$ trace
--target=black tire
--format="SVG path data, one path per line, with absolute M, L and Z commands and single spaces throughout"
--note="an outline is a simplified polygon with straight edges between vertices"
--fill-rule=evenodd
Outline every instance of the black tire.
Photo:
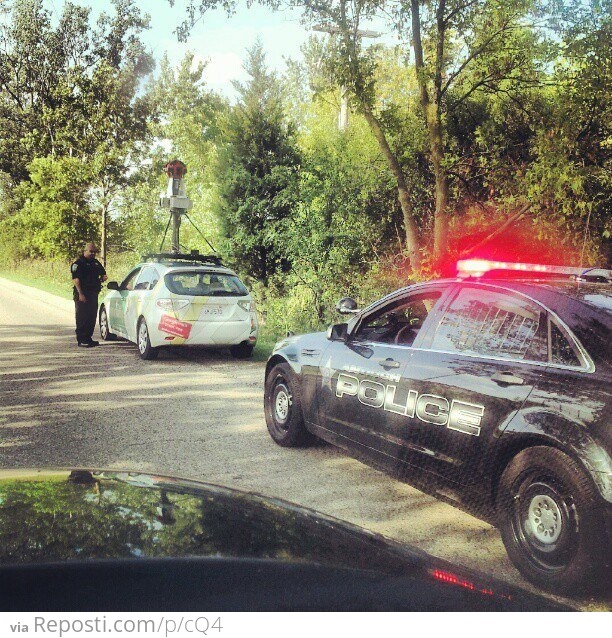
M 273 367 L 266 377 L 265 384 L 264 404 L 266 423 L 272 439 L 279 445 L 285 447 L 297 447 L 307 445 L 313 439 L 305 427 L 301 404 L 301 398 L 297 381 L 293 372 L 289 365 L 285 363 L 280 363 Z
M 114 341 L 118 338 L 116 334 L 110 332 L 110 329 L 106 309 L 103 304 L 100 309 L 99 316 L 99 327 L 101 339 L 104 341 Z
M 497 505 L 498 522 L 504 544 L 511 560 L 526 579 L 547 589 L 562 592 L 592 591 L 598 587 L 609 558 L 609 544 L 606 533 L 605 518 L 605 504 L 588 474 L 569 456 L 557 449 L 544 446 L 535 446 L 524 450 L 511 460 L 502 475 L 498 486 Z
M 141 318 L 138 323 L 136 336 L 138 352 L 141 358 L 145 360 L 151 360 L 157 358 L 159 352 L 159 348 L 153 348 L 150 341 L 147 324 L 144 318 Z
M 243 342 L 241 343 L 230 347 L 230 352 L 233 357 L 239 359 L 246 359 L 252 357 L 254 348 L 254 345 L 247 342 Z

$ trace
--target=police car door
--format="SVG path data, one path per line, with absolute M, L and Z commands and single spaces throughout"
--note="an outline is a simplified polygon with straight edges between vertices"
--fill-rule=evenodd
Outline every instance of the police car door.
M 118 295 L 113 295 L 110 304 L 109 313 L 111 326 L 114 331 L 122 335 L 127 336 L 125 316 L 126 305 L 129 293 L 132 291 L 136 279 L 142 267 L 138 267 L 131 271 L 119 286 Z
M 334 341 L 325 353 L 322 361 L 319 412 L 319 424 L 334 435 L 334 442 L 376 459 L 381 463 L 395 465 L 402 443 L 402 433 L 408 419 L 406 415 L 412 397 L 405 382 L 405 371 L 412 347 L 416 340 L 429 312 L 443 294 L 443 287 L 418 287 L 415 291 L 398 295 L 376 307 L 361 318 L 346 342 Z
M 415 350 L 408 371 L 408 383 L 423 397 L 426 393 L 429 402 L 412 433 L 410 442 L 414 449 L 423 449 L 421 467 L 432 470 L 462 485 L 480 483 L 487 452 L 506 425 L 526 400 L 544 369 L 548 356 L 546 311 L 530 299 L 496 286 L 462 283 L 455 286 L 434 330 L 429 330 L 419 350 Z
M 135 281 L 133 288 L 126 297 L 125 310 L 126 331 L 129 339 L 132 341 L 136 341 L 137 322 L 141 315 L 145 315 L 147 303 L 151 289 L 160 278 L 156 271 L 152 266 L 144 266 Z

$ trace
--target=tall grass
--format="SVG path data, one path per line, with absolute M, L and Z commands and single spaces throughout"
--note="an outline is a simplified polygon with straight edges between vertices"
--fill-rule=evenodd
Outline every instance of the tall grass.
M 68 299 L 72 299 L 72 284 L 70 272 L 70 264 L 59 261 L 47 261 L 26 259 L 9 267 L 5 265 L 0 268 L 0 276 L 22 284 L 34 287 Z
M 0 276 L 13 281 L 38 288 L 65 298 L 72 299 L 72 277 L 70 271 L 70 262 L 59 260 L 25 259 L 16 262 L 0 264 Z M 132 267 L 140 260 L 136 254 L 125 253 L 111 254 L 108 259 L 106 268 L 109 280 L 121 281 Z

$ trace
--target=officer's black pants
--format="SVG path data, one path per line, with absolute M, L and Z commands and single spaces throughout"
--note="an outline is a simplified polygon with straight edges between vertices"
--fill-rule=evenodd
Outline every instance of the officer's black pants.
M 92 338 L 97 318 L 98 301 L 98 297 L 97 293 L 85 293 L 86 298 L 86 302 L 75 301 L 76 335 L 78 343 L 84 343 L 89 342 Z

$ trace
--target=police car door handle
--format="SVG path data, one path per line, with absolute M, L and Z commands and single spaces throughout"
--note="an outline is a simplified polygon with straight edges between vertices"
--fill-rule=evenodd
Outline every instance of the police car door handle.
M 399 368 L 401 364 L 397 361 L 390 358 L 386 358 L 388 359 L 382 359 L 378 361 L 379 365 L 383 367 L 384 368 Z
M 507 372 L 496 372 L 491 376 L 491 380 L 501 384 L 510 385 L 524 385 L 524 379 L 516 376 L 514 374 Z

